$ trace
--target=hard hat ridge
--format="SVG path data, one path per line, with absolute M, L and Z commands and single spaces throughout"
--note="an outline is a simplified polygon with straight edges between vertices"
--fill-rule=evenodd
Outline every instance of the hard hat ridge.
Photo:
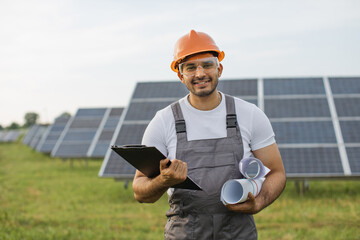
M 181 37 L 176 43 L 174 49 L 174 59 L 171 65 L 171 69 L 176 72 L 179 72 L 177 67 L 180 61 L 186 57 L 197 53 L 213 51 L 218 53 L 219 63 L 223 59 L 225 55 L 223 51 L 220 51 L 214 40 L 207 34 L 202 32 L 198 32 L 192 29 L 189 33 Z

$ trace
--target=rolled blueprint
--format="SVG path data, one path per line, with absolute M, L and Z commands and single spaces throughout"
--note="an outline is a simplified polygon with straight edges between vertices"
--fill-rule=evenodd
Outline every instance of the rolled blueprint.
M 234 179 L 226 181 L 224 184 L 221 191 L 221 200 L 224 205 L 231 204 L 235 204 L 243 202 L 247 200 L 249 192 L 250 192 L 256 197 L 259 193 L 266 176 L 270 171 L 259 159 L 251 157 L 240 160 L 239 169 L 245 179 Z

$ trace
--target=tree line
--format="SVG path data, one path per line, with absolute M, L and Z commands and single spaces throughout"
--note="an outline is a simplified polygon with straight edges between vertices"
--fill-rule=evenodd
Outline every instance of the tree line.
M 29 112 L 24 115 L 24 123 L 25 124 L 21 125 L 15 122 L 13 122 L 9 125 L 5 127 L 0 124 L 0 130 L 11 130 L 23 128 L 27 128 L 33 125 L 33 124 L 37 124 L 39 119 L 39 114 L 35 112 Z M 71 116 L 71 114 L 67 112 L 64 112 L 58 117 L 63 116 Z

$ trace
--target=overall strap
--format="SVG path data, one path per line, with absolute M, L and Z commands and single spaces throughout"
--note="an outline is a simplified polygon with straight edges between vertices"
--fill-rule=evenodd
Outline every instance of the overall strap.
M 228 137 L 235 136 L 238 130 L 237 117 L 235 109 L 235 103 L 234 98 L 228 95 L 224 94 L 225 95 L 226 109 L 227 114 L 226 117 L 226 121 L 227 135 Z
M 175 102 L 176 103 L 171 104 L 171 108 L 175 119 L 175 128 L 178 141 L 183 141 L 187 139 L 186 128 L 186 126 L 182 111 L 180 106 L 179 101 Z

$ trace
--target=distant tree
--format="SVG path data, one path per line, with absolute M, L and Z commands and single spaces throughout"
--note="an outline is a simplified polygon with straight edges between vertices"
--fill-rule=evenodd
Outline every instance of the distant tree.
M 7 127 L 5 128 L 9 130 L 19 129 L 20 127 L 20 125 L 18 123 L 14 122 L 13 122 Z
M 3 125 L 0 125 L 0 130 L 1 130 L 5 129 L 1 126 Z
M 34 112 L 29 112 L 25 114 L 24 118 L 25 122 L 24 127 L 28 127 L 36 123 L 39 117 L 39 114 L 38 114 Z
M 59 117 L 71 117 L 71 114 L 67 112 L 63 112 Z

